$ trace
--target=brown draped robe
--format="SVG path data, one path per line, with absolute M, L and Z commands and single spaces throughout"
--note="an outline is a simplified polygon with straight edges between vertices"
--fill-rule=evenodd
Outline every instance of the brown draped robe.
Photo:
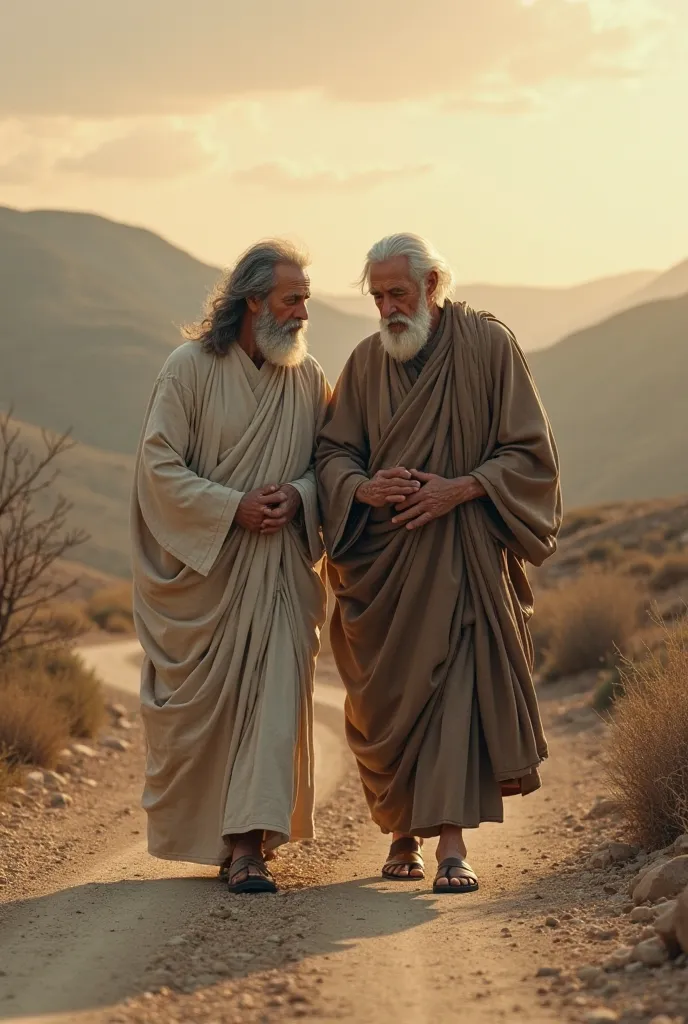
M 318 445 L 316 465 L 330 575 L 337 602 L 331 629 L 332 650 L 347 690 L 346 728 L 373 818 L 384 832 L 402 831 L 424 836 L 437 835 L 444 823 L 468 828 L 503 819 L 501 782 L 520 778 L 523 794 L 540 786 L 538 765 L 548 755 L 532 680 L 533 654 L 527 625 L 533 602 L 523 562 L 539 565 L 554 552 L 561 518 L 558 459 L 551 429 L 523 355 L 510 331 L 488 314 L 446 302 L 436 334 L 413 362 L 401 363 L 386 355 L 377 333 L 360 344 L 350 358 L 337 385 Z M 402 465 L 451 478 L 472 474 L 481 482 L 490 498 L 463 505 L 416 531 L 392 524 L 393 508 L 373 509 L 354 500 L 355 489 L 378 470 Z

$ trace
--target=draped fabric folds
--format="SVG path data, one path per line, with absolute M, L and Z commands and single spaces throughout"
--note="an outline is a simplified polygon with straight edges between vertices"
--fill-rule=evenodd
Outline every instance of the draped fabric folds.
M 321 369 L 310 357 L 298 367 L 280 368 L 265 362 L 259 370 L 236 343 L 223 358 L 206 354 L 197 343 L 186 343 L 172 353 L 156 382 L 146 415 L 138 453 L 132 505 L 132 544 L 135 624 L 145 653 L 141 687 L 142 714 L 148 745 L 144 806 L 148 814 L 149 851 L 161 858 L 220 865 L 228 854 L 222 836 L 257 829 L 265 831 L 268 846 L 313 835 L 313 673 L 326 604 L 325 589 L 317 568 L 323 554 L 313 463 L 314 440 L 324 418 L 330 391 Z M 258 487 L 289 482 L 299 490 L 303 506 L 295 521 L 273 537 L 242 530 L 233 520 L 243 494 Z
M 488 314 L 446 302 L 436 334 L 415 361 L 403 364 L 387 356 L 377 334 L 357 346 L 338 382 L 318 445 L 316 466 L 330 577 L 338 601 L 331 629 L 333 653 L 347 690 L 346 727 L 373 818 L 385 832 L 402 831 L 424 836 L 438 835 L 442 823 L 471 828 L 486 820 L 503 820 L 501 781 L 520 779 L 523 794 L 540 786 L 538 767 L 547 754 L 532 678 L 532 646 L 527 627 L 533 600 L 523 563 L 540 564 L 554 552 L 561 515 L 558 458 L 551 430 L 523 355 L 510 331 Z M 414 532 L 392 524 L 393 508 L 373 509 L 355 502 L 357 486 L 379 470 L 401 465 L 452 478 L 472 474 L 482 483 L 490 498 L 466 504 Z

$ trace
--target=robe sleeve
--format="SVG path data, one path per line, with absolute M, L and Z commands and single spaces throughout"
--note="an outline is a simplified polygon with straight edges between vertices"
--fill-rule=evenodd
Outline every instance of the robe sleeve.
M 203 576 L 207 576 L 216 560 L 232 523 L 243 493 L 200 477 L 187 466 L 186 459 L 191 446 L 191 426 L 194 408 L 193 391 L 174 376 L 163 373 L 157 380 L 150 403 L 141 441 L 136 476 L 137 497 L 142 517 L 154 538 L 166 551 Z
M 350 549 L 364 531 L 371 509 L 355 501 L 355 492 L 361 484 L 368 481 L 369 447 L 359 386 L 359 371 L 354 353 L 347 363 L 336 385 L 317 445 L 316 470 L 326 550 L 331 559 L 336 559 Z
M 511 552 L 535 565 L 539 565 L 556 550 L 556 537 L 561 524 L 562 512 L 558 455 L 550 424 L 524 356 L 510 331 L 496 320 L 489 321 L 492 431 L 491 454 L 472 474 L 484 487 L 490 500 L 486 505 L 491 530 Z
M 295 525 L 305 538 L 308 553 L 313 565 L 317 564 L 325 553 L 321 529 L 321 520 L 318 500 L 315 467 L 315 443 L 324 423 L 331 395 L 331 389 L 323 371 L 320 370 L 313 383 L 313 396 L 315 420 L 314 447 L 312 461 L 306 473 L 297 479 L 289 481 L 299 493 L 302 501 L 302 506 L 295 521 Z

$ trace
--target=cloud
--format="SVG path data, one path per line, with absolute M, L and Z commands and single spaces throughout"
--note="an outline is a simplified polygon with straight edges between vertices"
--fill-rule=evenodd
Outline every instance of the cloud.
M 310 193 L 318 191 L 358 192 L 369 190 L 392 181 L 428 174 L 432 169 L 431 165 L 420 165 L 408 167 L 371 169 L 362 171 L 343 173 L 328 170 L 316 171 L 304 171 L 279 162 L 267 162 L 262 164 L 238 170 L 232 173 L 231 179 L 234 183 L 281 191 L 304 192 Z
M 114 5 L 89 0 L 26 0 L 4 4 L 0 45 L 0 117 L 59 116 L 105 118 L 209 112 L 232 98 L 291 91 L 317 91 L 335 100 L 359 102 L 396 101 L 449 95 L 468 102 L 485 95 L 500 103 L 521 95 L 522 90 L 564 80 L 587 80 L 601 75 L 625 76 L 633 72 L 641 22 L 618 3 L 616 20 L 599 20 L 594 13 L 599 0 L 436 0 L 424 19 L 415 0 L 396 0 L 394 8 L 367 0 L 348 0 L 346 6 L 314 0 L 253 3 L 236 0 L 120 0 Z
M 58 160 L 54 166 L 57 171 L 87 175 L 91 177 L 129 179 L 148 179 L 175 178 L 204 168 L 212 163 L 212 156 L 201 144 L 196 134 L 188 130 L 160 127 L 148 128 L 138 127 L 126 134 L 103 142 L 96 147 L 78 155 L 68 155 Z
M 22 186 L 30 184 L 37 180 L 44 172 L 48 164 L 43 149 L 39 147 L 31 146 L 16 153 L 0 164 L 0 183 L 12 186 Z

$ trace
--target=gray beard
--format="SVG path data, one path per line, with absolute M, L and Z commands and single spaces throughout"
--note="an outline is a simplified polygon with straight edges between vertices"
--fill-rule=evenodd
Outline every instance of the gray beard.
M 406 362 L 415 358 L 429 341 L 432 323 L 432 316 L 425 297 L 421 296 L 418 310 L 411 318 L 399 313 L 394 314 L 388 318 L 380 318 L 380 336 L 383 347 L 390 357 L 401 362 Z M 390 324 L 405 324 L 406 330 L 398 334 L 389 330 Z
M 308 351 L 305 335 L 305 328 L 302 320 L 292 319 L 281 325 L 277 322 L 266 302 L 254 323 L 254 339 L 258 349 L 266 361 L 281 367 L 291 367 L 299 365 L 306 357 Z

